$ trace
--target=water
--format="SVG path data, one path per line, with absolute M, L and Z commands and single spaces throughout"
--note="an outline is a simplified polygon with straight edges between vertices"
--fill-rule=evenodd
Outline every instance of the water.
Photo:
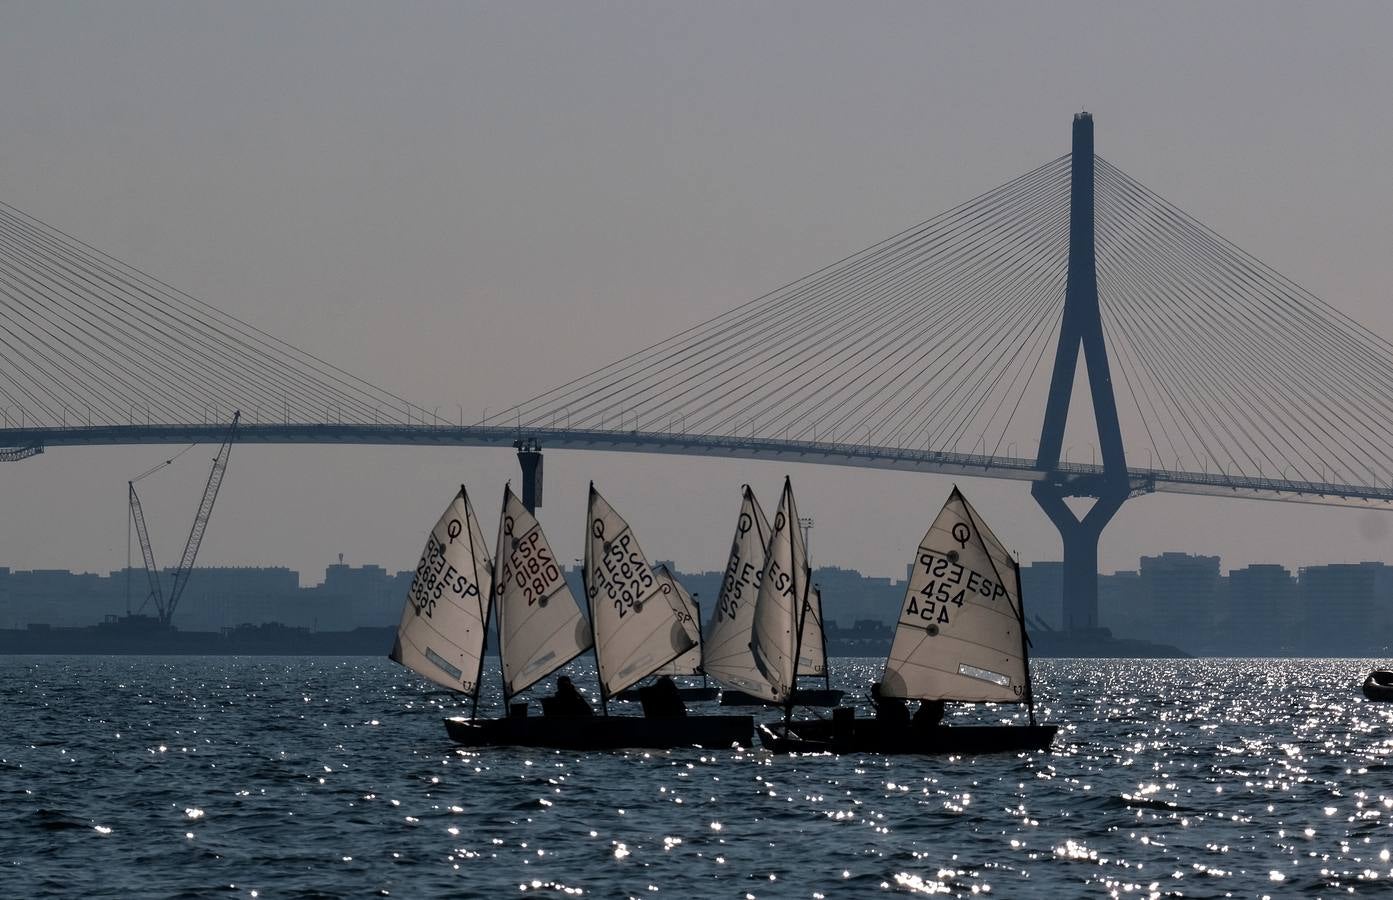
M 978 758 L 776 757 L 759 750 L 586 754 L 523 750 L 468 752 L 449 744 L 438 719 L 454 705 L 392 664 L 374 659 L 0 657 L 0 896 L 321 897 L 359 896 L 836 897 L 919 892 L 1007 897 L 1128 896 L 1242 897 L 1387 893 L 1393 889 L 1392 705 L 1365 703 L 1357 688 L 1372 662 L 1355 660 L 1034 661 L 1040 718 L 1063 725 L 1053 754 Z M 871 660 L 841 660 L 841 686 L 859 693 L 879 667 Z M 957 716 L 997 721 L 1016 713 L 1004 707 Z

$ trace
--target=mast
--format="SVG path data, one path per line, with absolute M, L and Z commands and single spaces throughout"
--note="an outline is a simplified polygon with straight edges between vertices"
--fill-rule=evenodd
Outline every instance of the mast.
M 703 688 L 708 687 L 708 678 L 706 673 L 705 656 L 706 651 L 704 633 L 699 595 L 694 593 L 691 597 L 694 606 L 699 645 L 702 653 L 701 662 L 701 671 L 703 682 L 702 684 Z
M 784 717 L 785 725 L 790 723 L 797 690 L 797 666 L 801 651 L 802 633 L 808 607 L 807 599 L 810 570 L 805 564 L 804 568 L 805 572 L 804 587 L 799 611 L 795 618 L 795 636 L 793 660 L 793 676 L 789 689 L 789 693 L 785 703 L 785 713 Z
M 589 576 L 592 565 L 591 542 L 590 538 L 591 520 L 595 490 L 593 480 L 591 480 L 589 486 L 590 497 L 587 503 L 586 537 L 584 567 L 582 574 L 583 583 L 589 615 L 593 653 L 595 658 L 597 681 L 601 699 L 603 716 L 608 716 L 607 700 L 608 696 L 605 686 L 599 658 L 600 650 L 594 600 L 598 591 L 591 586 Z
M 495 575 L 491 567 L 490 576 L 490 590 L 486 598 L 480 590 L 479 601 L 485 605 L 484 610 L 482 640 L 471 705 L 471 719 L 476 719 L 479 699 L 482 688 L 482 678 L 488 643 L 488 631 L 493 609 L 493 598 L 497 591 Z M 476 585 L 481 583 L 478 571 L 478 561 L 472 524 L 464 530 L 469 534 L 471 565 L 474 571 Z M 462 484 L 459 490 L 465 501 L 466 517 L 473 519 L 472 505 L 469 500 L 466 487 Z
M 826 620 L 825 609 L 822 603 L 822 598 L 819 586 L 818 590 L 819 608 L 819 627 L 821 638 L 824 675 L 824 688 L 830 691 L 830 659 L 827 649 Z
M 1026 693 L 1029 721 L 1031 726 L 1036 725 L 1033 691 L 1033 679 L 1030 672 L 1029 651 L 1029 640 L 1026 630 L 1024 607 L 1023 588 L 1018 561 L 1012 560 L 1017 585 L 1018 615 L 1021 631 L 1021 647 L 1026 679 Z
M 493 593 L 499 604 L 503 603 L 502 592 L 499 587 L 499 576 L 504 570 L 502 536 L 507 517 L 507 501 L 512 481 L 508 480 L 505 484 L 504 498 L 500 514 L 500 537 L 495 549 L 493 588 Z M 499 629 L 499 648 L 500 664 L 499 669 L 504 715 L 510 715 L 511 695 L 509 689 L 508 676 L 504 666 L 504 633 L 501 623 Z M 485 642 L 488 633 L 486 624 L 485 631 Z

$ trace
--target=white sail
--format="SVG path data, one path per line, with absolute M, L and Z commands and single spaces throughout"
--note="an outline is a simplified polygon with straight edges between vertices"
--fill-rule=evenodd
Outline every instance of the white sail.
M 786 478 L 783 493 L 772 524 L 765 568 L 761 581 L 755 608 L 752 641 L 753 656 L 761 673 L 770 684 L 773 701 L 782 703 L 789 699 L 795 682 L 799 651 L 798 628 L 803 621 L 809 587 L 809 572 L 805 549 L 790 481 Z
M 585 562 L 585 586 L 590 605 L 600 683 L 608 697 L 641 680 L 697 644 L 675 612 L 629 526 L 597 492 L 592 483 L 588 508 Z
M 585 617 L 561 573 L 561 566 L 537 522 L 509 488 L 505 488 L 497 549 L 498 566 L 497 611 L 505 697 L 512 697 L 561 667 L 592 646 L 592 637 Z
M 807 609 L 804 619 L 802 639 L 800 645 L 798 675 L 824 676 L 827 672 L 823 618 L 820 589 L 814 585 L 809 588 Z
M 755 604 L 765 567 L 769 533 L 768 521 L 749 487 L 745 486 L 740 512 L 710 634 L 705 636 L 703 665 L 706 673 L 724 687 L 742 691 L 767 700 L 774 700 L 772 687 L 756 665 L 751 646 Z
M 413 578 L 390 658 L 444 688 L 476 694 L 482 668 L 489 600 L 492 594 L 493 573 L 490 558 L 466 492 L 463 486 L 430 533 Z
M 653 673 L 657 675 L 684 676 L 699 675 L 703 673 L 700 622 L 698 605 L 665 564 L 660 564 L 654 571 L 663 592 L 694 643 L 693 647 Z
M 955 487 L 918 549 L 882 682 L 882 693 L 890 697 L 960 701 L 1025 702 L 1029 700 L 1018 570 L 1015 561 Z

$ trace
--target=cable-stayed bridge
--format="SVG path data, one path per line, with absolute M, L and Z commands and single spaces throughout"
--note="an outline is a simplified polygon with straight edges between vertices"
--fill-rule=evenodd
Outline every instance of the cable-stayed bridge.
M 1076 116 L 1073 151 L 941 214 L 750 302 L 650 345 L 612 348 L 616 361 L 473 424 L 406 401 L 212 307 L 11 207 L 0 205 L 0 446 L 3 459 L 20 459 L 52 446 L 219 441 L 234 408 L 243 411 L 242 442 L 519 446 L 526 471 L 537 447 L 768 459 L 1026 480 L 1064 539 L 1068 625 L 1095 626 L 1097 537 L 1123 501 L 1142 492 L 1168 491 L 1393 508 L 1393 345 L 1209 229 L 1093 151 L 1093 119 Z M 1096 501 L 1081 519 L 1064 501 L 1073 496 Z

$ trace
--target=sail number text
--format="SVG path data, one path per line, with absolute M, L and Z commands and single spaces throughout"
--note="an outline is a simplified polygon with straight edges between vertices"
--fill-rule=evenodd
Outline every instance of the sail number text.
M 595 566 L 592 575 L 594 581 L 589 587 L 592 599 L 602 593 L 606 600 L 613 602 L 621 619 L 630 611 L 640 611 L 634 607 L 653 586 L 655 581 L 642 556 L 636 549 L 631 534 L 625 530 L 615 541 L 605 543 L 599 566 Z
M 561 572 L 547 546 L 542 543 L 540 529 L 534 529 L 516 541 L 503 566 L 501 580 L 504 585 L 513 587 L 522 592 L 529 606 L 534 605 L 552 593 L 562 580 Z
M 479 597 L 479 586 L 469 580 L 465 573 L 459 571 L 445 559 L 445 546 L 438 541 L 432 532 L 414 575 L 408 598 L 418 616 L 423 614 L 430 618 L 436 605 L 447 590 L 458 598 Z
M 742 602 L 747 601 L 752 602 L 757 595 L 763 574 L 762 570 L 749 561 L 742 559 L 739 552 L 739 542 L 733 548 L 724 577 L 722 593 L 719 601 L 717 614 L 718 620 L 734 619 Z
M 1006 588 L 1000 583 L 935 552 L 921 548 L 918 564 L 927 580 L 919 590 L 910 593 L 902 618 L 920 622 L 945 625 L 950 623 L 949 611 L 951 606 L 961 607 L 968 596 L 977 595 L 990 600 L 995 600 L 1006 596 Z

